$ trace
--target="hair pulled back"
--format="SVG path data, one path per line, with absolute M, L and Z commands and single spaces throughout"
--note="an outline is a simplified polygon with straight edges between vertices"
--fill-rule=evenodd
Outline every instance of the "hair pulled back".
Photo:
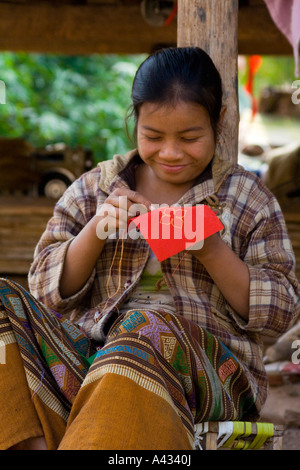
M 146 102 L 156 103 L 160 105 L 175 105 L 180 101 L 200 104 L 206 109 L 210 117 L 212 127 L 216 138 L 218 125 L 222 104 L 222 83 L 220 75 L 211 58 L 206 52 L 197 47 L 188 47 L 162 49 L 152 54 L 139 66 L 134 79 L 132 87 L 132 97 L 131 113 L 134 117 L 136 126 L 138 121 L 140 106 Z

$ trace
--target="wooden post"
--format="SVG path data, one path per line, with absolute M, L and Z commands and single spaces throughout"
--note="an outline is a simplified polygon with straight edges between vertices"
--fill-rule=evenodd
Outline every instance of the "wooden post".
M 178 0 L 178 17 L 177 44 L 179 47 L 190 46 L 198 46 L 205 50 L 210 56 L 221 74 L 223 82 L 223 102 L 227 109 L 224 121 L 221 138 L 221 152 L 223 158 L 236 162 L 238 155 L 238 131 L 239 123 L 237 59 L 238 59 L 238 0 Z

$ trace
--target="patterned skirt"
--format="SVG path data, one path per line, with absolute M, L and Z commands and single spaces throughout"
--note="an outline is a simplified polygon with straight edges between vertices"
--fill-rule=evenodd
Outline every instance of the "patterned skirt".
M 184 317 L 154 310 L 132 310 L 120 316 L 111 329 L 104 346 L 99 347 L 66 318 L 41 304 L 22 287 L 11 281 L 0 278 L 0 449 L 7 449 L 19 442 L 34 437 L 44 436 L 49 449 L 184 450 L 194 448 L 194 424 L 205 421 L 240 420 L 254 411 L 254 401 L 251 389 L 242 367 L 232 353 L 214 336 Z

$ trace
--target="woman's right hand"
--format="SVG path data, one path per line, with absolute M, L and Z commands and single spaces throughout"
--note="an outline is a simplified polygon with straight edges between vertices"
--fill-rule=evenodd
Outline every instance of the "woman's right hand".
M 96 232 L 99 239 L 103 240 L 107 239 L 110 235 L 114 234 L 119 231 L 127 230 L 128 222 L 133 217 L 144 214 L 150 210 L 151 202 L 137 192 L 126 188 L 118 188 L 110 194 L 102 205 L 97 210 L 95 218 L 97 219 L 97 225 Z
M 66 255 L 62 274 L 59 287 L 62 298 L 67 298 L 75 294 L 84 286 L 91 274 L 106 242 L 106 238 L 112 234 L 123 228 L 127 229 L 127 224 L 129 219 L 136 216 L 137 212 L 144 213 L 150 210 L 151 203 L 138 193 L 126 188 L 120 188 L 111 193 L 97 211 L 96 214 L 73 240 L 69 246 Z

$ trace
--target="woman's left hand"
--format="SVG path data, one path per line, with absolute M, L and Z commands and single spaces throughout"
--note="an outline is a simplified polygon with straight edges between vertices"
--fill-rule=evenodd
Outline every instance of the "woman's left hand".
M 250 277 L 248 267 L 221 238 L 217 232 L 204 240 L 204 246 L 200 249 L 194 250 L 190 247 L 189 252 L 201 262 L 214 282 L 220 290 L 231 307 L 242 317 L 247 321 L 249 314 L 249 303 Z
M 207 238 L 202 242 L 197 243 L 193 249 L 193 246 L 189 249 L 190 253 L 197 257 L 200 261 L 205 258 L 214 255 L 214 250 L 216 249 L 220 242 L 223 243 L 218 233 L 216 233 Z M 197 249 L 195 249 L 199 244 L 201 248 Z

